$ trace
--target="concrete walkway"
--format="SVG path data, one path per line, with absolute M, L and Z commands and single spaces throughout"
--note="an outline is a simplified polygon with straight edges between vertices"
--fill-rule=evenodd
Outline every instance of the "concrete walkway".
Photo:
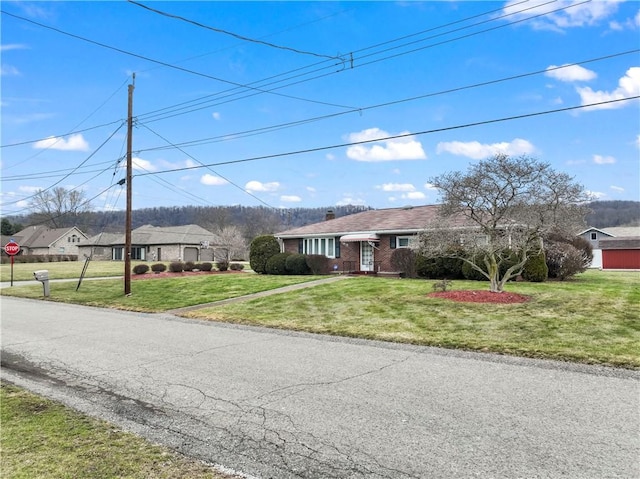
M 324 284 L 331 283 L 351 278 L 351 276 L 343 275 L 336 275 L 328 278 L 296 284 L 274 289 L 237 297 L 181 308 L 170 310 L 166 313 L 177 315 L 183 313 L 205 308 L 219 306 L 227 304 L 250 300 L 267 296 L 284 293 L 297 290 L 309 288 Z

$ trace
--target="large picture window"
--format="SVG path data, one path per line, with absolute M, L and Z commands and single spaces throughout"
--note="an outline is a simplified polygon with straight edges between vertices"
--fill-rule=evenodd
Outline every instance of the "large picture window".
M 339 257 L 339 250 L 336 250 L 336 239 L 333 237 L 324 237 L 320 238 L 305 238 L 300 241 L 300 253 L 307 254 L 317 254 L 326 256 L 329 258 L 334 258 Z

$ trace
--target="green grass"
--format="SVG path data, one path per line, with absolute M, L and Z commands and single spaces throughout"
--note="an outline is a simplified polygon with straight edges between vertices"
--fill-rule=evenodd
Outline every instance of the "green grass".
M 85 262 L 83 261 L 75 261 L 73 262 L 57 262 L 35 263 L 15 263 L 13 273 L 14 277 L 14 281 L 22 281 L 33 280 L 33 272 L 37 270 L 48 270 L 51 279 L 66 279 L 77 278 L 81 275 Z M 120 261 L 91 261 L 84 277 L 98 277 L 121 276 L 124 274 L 124 262 Z M 0 264 L 0 280 L 4 282 L 10 281 L 11 275 L 11 264 Z M 141 262 L 132 261 L 132 268 Z
M 249 273 L 230 273 L 189 276 L 170 278 L 153 278 L 152 274 L 144 275 L 150 279 L 132 279 L 131 284 L 131 296 L 124 296 L 124 283 L 122 279 L 89 281 L 84 281 L 77 292 L 77 282 L 56 283 L 50 281 L 50 296 L 48 300 L 102 307 L 107 307 L 146 312 L 158 312 L 236 297 L 318 279 L 318 276 L 268 276 Z M 43 289 L 41 283 L 27 286 L 17 286 L 2 289 L 1 295 L 39 299 L 43 299 Z
M 189 317 L 345 336 L 544 358 L 640 368 L 640 274 L 590 271 L 569 282 L 523 283 L 510 283 L 506 290 L 531 296 L 531 301 L 519 304 L 492 304 L 460 303 L 426 296 L 433 282 L 417 280 L 400 280 L 364 277 L 270 297 L 189 312 Z M 486 289 L 487 283 L 456 281 L 453 289 Z
M 2 477 L 16 479 L 93 479 L 116 478 L 141 479 L 221 479 L 225 477 L 204 464 L 177 454 L 163 447 L 151 444 L 139 437 L 122 431 L 104 422 L 88 418 L 61 405 L 34 395 L 12 385 L 2 384 L 0 388 L 0 416 L 2 424 L 0 439 L 2 459 Z
M 489 304 L 459 303 L 426 296 L 432 289 L 433 281 L 361 277 L 239 303 L 207 308 L 187 313 L 188 317 L 311 332 L 515 355 L 640 368 L 640 273 L 589 271 L 571 281 L 536 283 L 508 283 L 507 291 L 530 295 L 531 301 L 519 304 Z M 85 281 L 79 292 L 75 291 L 76 283 L 51 283 L 51 300 L 140 311 L 161 311 L 205 303 L 311 280 L 318 277 L 275 276 L 248 274 L 229 274 L 132 281 L 132 296 L 124 297 L 122 280 Z M 42 286 L 38 285 L 3 289 L 1 294 L 42 299 Z M 488 289 L 485 282 L 454 281 L 453 289 Z

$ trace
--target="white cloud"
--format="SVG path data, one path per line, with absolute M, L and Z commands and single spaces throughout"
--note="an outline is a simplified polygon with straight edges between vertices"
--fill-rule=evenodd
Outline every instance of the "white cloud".
M 429 183 L 425 183 L 424 188 L 428 190 L 436 191 L 437 189 L 433 184 Z
M 593 155 L 593 162 L 597 164 L 612 164 L 616 163 L 615 157 L 609 156 Z
M 317 191 L 315 187 L 308 186 L 307 185 L 306 190 L 311 193 L 315 193 Z
M 132 160 L 132 168 L 135 170 L 140 170 L 149 172 L 154 171 L 158 170 L 157 169 L 150 161 L 142 159 L 143 158 L 133 157 Z
M 217 176 L 206 173 L 200 179 L 200 183 L 201 183 L 208 186 L 220 186 L 225 185 L 229 182 L 228 181 L 224 179 Z
M 365 201 L 363 199 L 351 197 L 352 196 L 345 196 L 340 200 L 336 202 L 336 206 L 358 205 L 362 205 L 362 206 L 366 205 Z
M 3 44 L 5 45 L 0 45 L 0 51 L 5 52 L 3 51 L 17 50 L 26 49 L 30 48 L 26 45 L 22 44 Z
M 595 91 L 588 87 L 579 87 L 575 89 L 581 97 L 582 105 L 586 105 L 594 103 L 605 102 L 627 98 L 634 96 L 640 95 L 640 67 L 633 67 L 628 69 L 625 75 L 618 81 L 618 88 L 612 91 Z M 590 107 L 587 109 L 612 109 L 624 107 L 631 102 L 618 102 Z
M 400 169 L 398 168 L 394 168 L 392 171 L 393 174 L 398 175 L 401 173 Z
M 528 3 L 525 11 L 522 6 L 517 4 L 521 3 L 520 0 L 511 0 L 505 5 L 504 14 L 522 11 L 509 17 L 510 21 L 519 20 L 532 17 L 536 15 L 541 15 L 526 23 L 537 29 L 544 29 L 561 30 L 569 28 L 595 25 L 611 16 L 617 11 L 619 0 L 607 1 L 598 1 L 580 4 L 576 2 L 563 1 L 560 5 L 570 7 L 556 12 L 558 4 L 549 5 L 547 0 L 536 0 L 534 8 L 530 8 Z
M 38 149 L 49 149 L 67 151 L 89 151 L 89 145 L 83 137 L 82 134 L 71 135 L 66 141 L 63 137 L 56 137 L 52 136 L 39 141 L 34 144 L 33 148 Z
M 331 161 L 334 160 L 335 160 L 335 155 L 331 154 L 332 153 L 327 153 L 325 156 L 326 159 Z
M 405 199 L 416 200 L 423 199 L 427 198 L 425 194 L 419 191 L 414 191 L 402 195 L 402 198 Z
M 381 139 L 392 136 L 387 132 L 378 128 L 371 128 L 362 131 L 349 134 L 347 139 L 351 142 L 359 142 L 380 140 L 380 143 L 374 144 L 364 144 L 354 145 L 347 148 L 347 157 L 355 161 L 372 162 L 376 162 L 406 160 L 417 160 L 426 159 L 426 155 L 420 142 L 416 140 L 411 136 L 386 140 Z M 404 132 L 400 134 L 405 134 L 408 132 Z
M 617 192 L 623 193 L 625 190 L 624 188 L 613 185 L 611 185 L 610 188 L 611 189 Z
M 247 182 L 244 188 L 248 191 L 253 192 L 274 192 L 280 187 L 280 183 L 276 182 L 272 182 L 264 183 L 254 180 Z
M 220 120 L 221 118 L 221 116 L 219 112 L 214 112 L 213 111 L 212 116 L 215 120 Z
M 386 192 L 412 192 L 416 189 L 414 185 L 405 183 L 406 184 L 392 183 L 387 183 L 385 184 L 376 186 L 377 189 L 381 189 Z
M 437 146 L 437 153 L 447 152 L 455 155 L 468 157 L 474 159 L 484 159 L 499 153 L 503 153 L 509 155 L 531 154 L 534 150 L 534 146 L 529 141 L 517 138 L 509 142 L 505 142 L 490 144 L 482 144 L 476 141 L 468 142 L 452 141 L 454 142 L 440 142 Z
M 635 143 L 638 148 L 640 148 L 640 133 L 636 138 Z
M 289 203 L 300 202 L 302 201 L 302 198 L 296 195 L 284 195 L 280 196 L 280 201 Z
M 596 78 L 597 74 L 594 72 L 578 65 L 564 65 L 559 68 L 555 65 L 550 65 L 547 69 L 545 75 L 552 78 L 565 82 L 588 81 Z

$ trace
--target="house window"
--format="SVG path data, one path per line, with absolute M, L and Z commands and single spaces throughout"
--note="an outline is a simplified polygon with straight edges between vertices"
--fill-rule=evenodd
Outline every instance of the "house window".
M 134 260 L 143 260 L 147 259 L 145 254 L 146 250 L 144 247 L 132 247 L 131 250 L 131 259 Z
M 304 254 L 317 254 L 326 256 L 330 258 L 339 257 L 339 251 L 336 250 L 336 243 L 335 238 L 331 237 L 332 238 L 306 238 L 301 240 L 300 244 L 301 248 L 299 248 L 300 252 Z
M 115 260 L 123 260 L 124 254 L 124 248 L 122 247 L 114 247 L 113 250 L 112 259 Z
M 595 232 L 591 232 L 591 240 L 597 240 L 597 233 Z
M 59 247 L 59 254 L 64 254 L 65 252 L 65 248 L 63 247 Z
M 413 245 L 416 239 L 415 236 L 398 236 L 396 239 L 396 247 L 399 248 L 408 248 Z

